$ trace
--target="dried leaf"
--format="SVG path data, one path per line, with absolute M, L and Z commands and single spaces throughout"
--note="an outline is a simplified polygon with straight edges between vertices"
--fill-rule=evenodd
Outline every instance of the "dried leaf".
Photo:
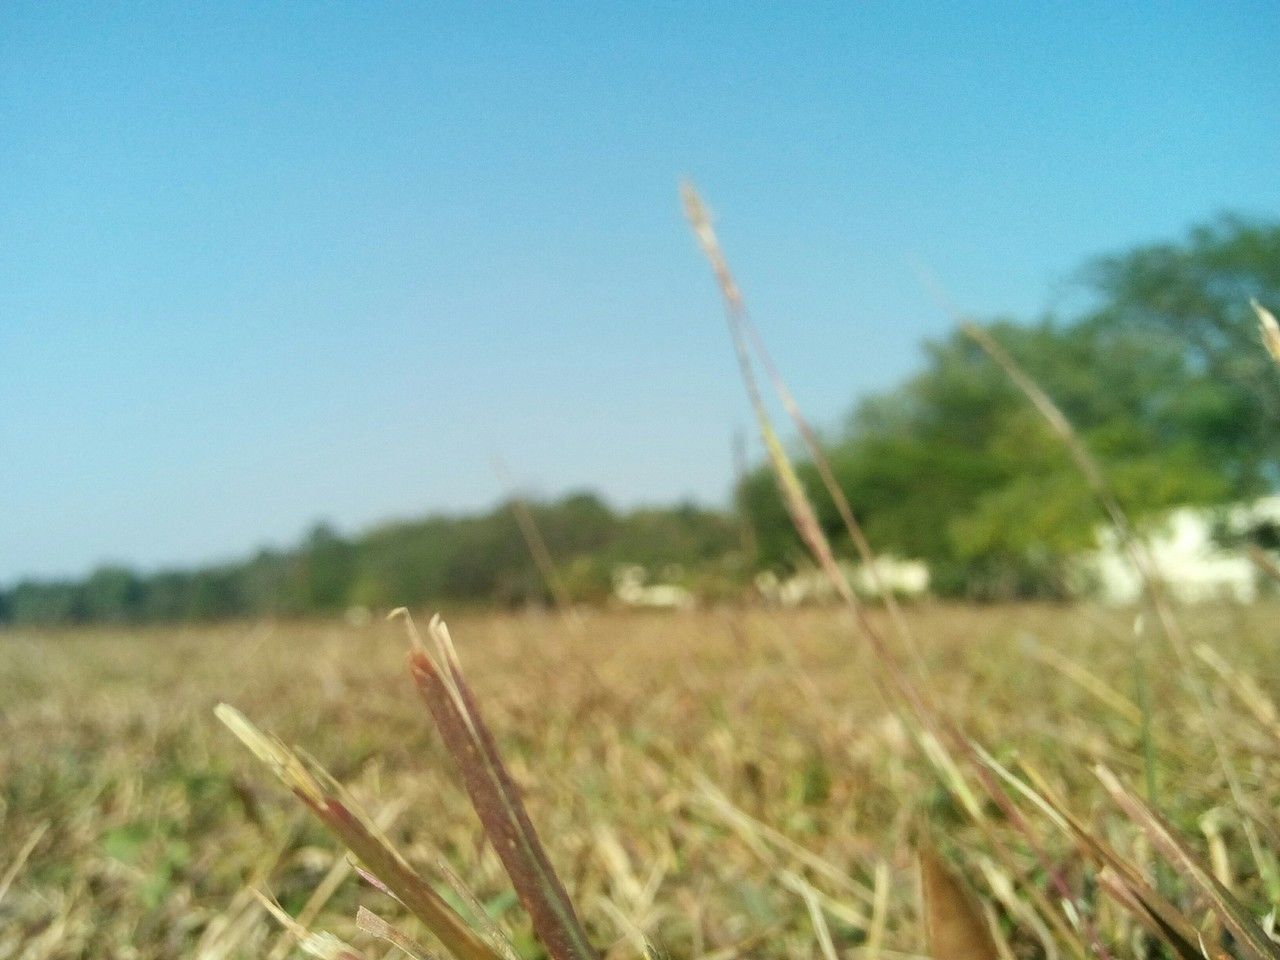
M 931 847 L 922 844 L 919 853 L 928 953 L 936 960 L 998 960 L 999 952 L 980 909 L 969 893 L 945 866 Z

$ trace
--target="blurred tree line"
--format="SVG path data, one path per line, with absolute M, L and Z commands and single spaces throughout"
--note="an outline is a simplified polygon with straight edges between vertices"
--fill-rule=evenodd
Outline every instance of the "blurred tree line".
M 390 523 L 348 540 L 325 525 L 316 526 L 296 549 L 261 552 L 246 562 L 189 571 L 173 571 L 144 576 L 120 567 L 105 567 L 80 581 L 22 582 L 0 594 L 0 621 L 20 624 L 130 623 L 215 620 L 245 617 L 331 615 L 357 606 L 384 611 L 399 605 L 418 606 L 442 602 L 513 606 L 548 602 L 547 590 L 526 546 L 509 503 L 486 514 L 459 517 L 435 516 L 416 521 Z M 742 563 L 739 530 L 730 515 L 689 505 L 619 513 L 591 493 L 576 493 L 553 502 L 528 505 L 573 598 L 585 602 L 602 602 L 610 595 L 614 567 L 632 563 L 685 580 L 695 589 L 714 589 L 711 581 L 729 574 L 728 565 Z
M 1262 349 L 1248 299 L 1280 305 L 1280 224 L 1226 217 L 1191 231 L 1182 242 L 1145 247 L 1089 264 L 1079 276 L 1090 305 L 1073 317 L 1046 316 L 1029 323 L 995 320 L 985 327 L 1061 406 L 1104 467 L 1120 502 L 1137 519 L 1179 504 L 1220 504 L 1280 487 L 1280 373 Z M 1067 558 L 1090 544 L 1100 517 L 1089 491 L 1048 427 L 979 348 L 958 332 L 927 347 L 926 367 L 897 390 L 864 400 L 826 442 L 836 475 L 877 550 L 928 561 L 936 593 L 982 599 L 1061 595 Z M 80 581 L 22 582 L 0 592 L 0 623 L 120 623 L 329 614 L 352 607 L 386 608 L 443 602 L 512 605 L 547 602 L 547 593 L 508 504 L 486 514 L 391 523 L 349 540 L 320 525 L 295 550 L 262 552 L 242 564 L 145 575 L 109 566 Z M 615 566 L 635 563 L 666 579 L 678 579 L 708 599 L 742 592 L 756 569 L 794 570 L 805 557 L 766 467 L 760 465 L 739 484 L 730 512 L 687 505 L 618 513 L 590 492 L 530 506 L 571 596 L 588 603 L 607 599 Z M 846 536 L 809 463 L 799 465 L 832 540 L 847 547 Z

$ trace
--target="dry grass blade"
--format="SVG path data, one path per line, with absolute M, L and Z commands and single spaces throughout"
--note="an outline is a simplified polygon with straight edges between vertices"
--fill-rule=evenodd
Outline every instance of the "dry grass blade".
M 314 890 L 294 919 L 302 926 L 309 926 L 319 915 L 328 901 L 337 891 L 354 869 L 352 862 L 347 856 L 339 854 L 327 873 Z M 398 800 L 381 811 L 373 822 L 380 835 L 388 831 L 407 804 Z M 285 960 L 290 950 L 290 936 L 288 930 L 281 933 L 266 960 Z
M 769 845 L 774 846 L 836 886 L 851 893 L 867 904 L 875 904 L 875 893 L 856 881 L 845 871 L 792 840 L 776 829 L 759 821 L 733 804 L 727 796 L 703 776 L 695 774 L 694 779 L 699 789 L 696 798 L 703 802 L 740 836 L 763 861 L 776 868 L 780 868 L 778 859 L 769 852 Z
M 273 916 L 296 942 L 303 952 L 320 960 L 364 960 L 364 956 L 353 947 L 328 933 L 314 933 L 291 917 L 274 901 L 256 890 L 255 895 L 262 906 Z
M 797 531 L 844 602 L 852 606 L 857 606 L 851 587 L 839 568 L 829 543 L 819 524 L 816 513 L 769 418 L 759 388 L 745 335 L 745 307 L 739 290 L 722 253 L 704 206 L 693 187 L 687 183 L 680 186 L 688 220 L 717 280 L 725 303 L 731 337 L 742 376 L 759 430 L 770 460 L 784 505 Z
M 309 765 L 277 739 L 261 732 L 238 711 L 226 704 L 220 704 L 215 711 L 218 718 L 294 792 L 322 823 L 331 830 L 386 888 L 420 919 L 458 960 L 502 960 L 412 868 L 350 799 L 339 796 L 336 782 L 316 764 Z
M 1099 873 L 1097 879 L 1099 887 L 1137 919 L 1152 936 L 1168 945 L 1174 955 L 1182 960 L 1202 960 L 1210 955 L 1203 946 L 1201 938 L 1194 936 L 1188 939 L 1187 930 L 1180 926 L 1173 926 L 1168 923 L 1166 916 L 1135 892 L 1124 879 L 1111 869 L 1104 867 Z M 1215 955 L 1213 960 L 1226 960 L 1226 955 Z
M 877 960 L 884 938 L 890 898 L 890 876 L 888 864 L 882 860 L 877 860 L 875 868 L 875 877 L 874 896 L 871 919 L 868 926 L 864 948 L 864 956 L 869 960 Z
M 458 769 L 473 806 L 537 933 L 553 960 L 596 960 L 596 954 L 527 814 L 518 789 L 507 770 L 462 673 L 447 629 L 438 617 L 433 619 L 429 630 L 435 645 L 434 656 L 410 625 L 413 644 L 409 659 L 411 671 L 419 690 Z
M 1221 920 L 1232 932 L 1240 946 L 1255 960 L 1280 960 L 1280 947 L 1273 943 L 1240 902 L 1203 866 L 1163 818 L 1121 783 L 1109 769 L 1098 765 L 1095 772 L 1112 799 L 1140 829 L 1182 876 L 1199 888 Z
M 940 716 L 924 699 L 921 690 L 912 683 L 857 599 L 836 558 L 810 499 L 770 420 L 758 386 L 747 340 L 748 323 L 741 293 L 730 271 L 701 199 L 690 184 L 682 183 L 681 192 L 687 218 L 720 288 L 728 319 L 731 338 L 742 377 L 784 506 L 793 525 L 815 561 L 843 602 L 856 617 L 862 632 L 872 647 L 879 670 L 873 673 L 873 678 L 892 705 L 895 693 L 904 702 L 917 722 L 936 728 Z M 905 638 L 913 653 L 914 649 L 908 634 Z
M 687 217 L 721 287 L 729 317 L 731 333 L 740 344 L 739 353 L 743 352 L 748 339 L 784 409 L 797 430 L 823 485 L 855 546 L 874 590 L 884 602 L 894 628 L 908 650 L 917 669 L 923 672 L 923 664 L 916 641 L 892 592 L 885 587 L 873 550 L 854 514 L 844 491 L 836 479 L 825 450 L 778 369 L 758 330 L 750 317 L 721 250 L 705 207 L 691 183 L 681 183 L 681 193 Z
M 822 956 L 826 960 L 838 960 L 838 956 L 830 930 L 823 912 L 823 904 L 816 890 L 795 874 L 784 872 L 782 876 L 783 882 L 801 897 L 806 906 Z
M 357 925 L 359 929 L 389 943 L 414 960 L 434 960 L 431 953 L 382 917 L 360 905 L 357 912 Z
M 1073 838 L 1079 851 L 1100 867 L 1103 875 L 1109 878 L 1106 888 L 1120 904 L 1132 913 L 1155 934 L 1166 942 L 1181 957 L 1198 957 L 1203 955 L 1197 945 L 1199 938 L 1193 924 L 1161 894 L 1151 887 L 1132 864 L 1113 850 L 1107 843 L 1088 830 L 1054 793 L 1043 776 L 1023 761 L 1021 768 L 1029 783 L 1019 780 L 1019 791 Z M 1004 777 L 1013 778 L 1013 773 L 1003 771 Z
M 989 890 L 1010 916 L 1018 919 L 1034 932 L 1040 943 L 1040 955 L 1046 960 L 1059 960 L 1060 951 L 1051 931 L 1029 901 L 1020 898 L 1012 878 L 988 858 L 983 857 L 978 862 Z
M 924 908 L 925 931 L 930 957 L 940 960 L 998 960 L 1000 952 L 987 926 L 985 918 L 970 894 L 947 868 L 929 845 L 922 844 L 918 852 Z
M 1199 937 L 1192 923 L 1158 892 L 1152 888 L 1131 864 L 1085 827 L 1054 794 L 1043 777 L 1024 762 L 1022 768 L 1030 783 L 1022 780 L 982 751 L 984 761 L 1053 822 L 1072 837 L 1081 853 L 1099 866 L 1104 889 L 1180 957 L 1197 958 L 1205 955 L 1199 947 Z
M 32 852 L 50 826 L 49 822 L 45 821 L 32 830 L 13 861 L 0 879 L 0 901 L 2 901 Z
M 1055 649 L 1037 642 L 1031 649 L 1031 656 L 1053 669 L 1076 684 L 1116 713 L 1134 724 L 1141 724 L 1142 714 L 1138 706 L 1103 680 L 1072 659 L 1065 656 Z
M 1215 649 L 1207 644 L 1198 644 L 1195 649 L 1196 656 L 1209 666 L 1253 715 L 1258 722 L 1271 736 L 1280 742 L 1280 713 L 1271 699 L 1254 678 L 1234 667 Z
M 1251 304 L 1258 318 L 1262 340 L 1267 351 L 1276 362 L 1280 365 L 1280 324 L 1272 313 L 1261 305 L 1257 300 L 1253 299 Z
M 490 914 L 474 891 L 453 868 L 445 857 L 437 853 L 434 860 L 437 870 L 467 909 L 466 915 L 468 919 L 490 946 L 507 960 L 519 960 L 518 952 L 504 931 Z

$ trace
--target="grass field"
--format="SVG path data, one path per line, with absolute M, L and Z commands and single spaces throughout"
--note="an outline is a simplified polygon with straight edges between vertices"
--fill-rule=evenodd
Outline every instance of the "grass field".
M 960 866 L 999 920 L 1015 955 L 1043 955 L 1052 939 L 1019 895 L 1000 897 L 1003 879 L 1041 885 L 1035 860 L 1014 847 L 1023 877 L 1009 878 L 875 690 L 870 659 L 847 616 L 825 611 L 786 613 L 723 611 L 685 616 L 594 614 L 574 633 L 553 617 L 470 617 L 451 623 L 464 662 L 550 852 L 597 943 L 612 957 L 636 956 L 641 932 L 680 957 L 812 957 L 823 948 L 810 905 L 839 956 L 923 953 L 915 841 L 926 827 L 947 861 Z M 318 889 L 327 896 L 312 925 L 383 955 L 353 923 L 358 902 L 396 918 L 398 906 L 348 872 L 338 846 L 212 716 L 215 703 L 228 700 L 265 728 L 309 750 L 360 798 L 417 867 L 444 855 L 531 956 L 538 950 L 405 670 L 403 627 L 381 622 L 362 627 L 328 623 L 3 635 L 0 641 L 0 883 L 18 868 L 0 903 L 0 957 L 284 957 L 295 949 L 246 888 L 258 886 L 296 915 Z M 1016 753 L 1039 767 L 1079 813 L 1152 878 L 1160 875 L 1145 839 L 1111 810 L 1090 769 L 1102 761 L 1138 789 L 1145 782 L 1133 669 L 1133 617 L 1078 608 L 939 606 L 909 614 L 925 646 L 930 688 L 970 734 L 1006 761 Z M 1251 904 L 1265 904 L 1201 720 L 1156 637 L 1148 637 L 1159 804 L 1227 883 Z M 1280 693 L 1274 606 L 1194 612 L 1189 630 L 1255 683 L 1208 673 L 1254 815 L 1266 826 L 1280 801 L 1275 725 L 1260 698 Z M 1141 944 L 1129 916 L 1098 897 L 1097 925 L 1122 956 Z M 1084 883 L 1070 843 L 1042 818 L 1036 827 L 1066 874 Z

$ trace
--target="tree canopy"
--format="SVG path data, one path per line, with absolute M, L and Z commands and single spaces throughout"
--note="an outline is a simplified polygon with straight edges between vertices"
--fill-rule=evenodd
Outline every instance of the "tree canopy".
M 1047 316 L 1030 323 L 992 321 L 984 327 L 1061 407 L 1105 470 L 1121 506 L 1138 519 L 1178 504 L 1216 504 L 1274 489 L 1280 472 L 1280 373 L 1262 349 L 1249 298 L 1274 303 L 1280 296 L 1280 226 L 1225 218 L 1193 231 L 1183 244 L 1163 244 L 1096 261 L 1080 273 L 1093 305 L 1074 318 Z M 895 391 L 863 400 L 828 446 L 834 472 L 877 548 L 928 560 L 940 591 L 997 596 L 1055 593 L 1062 589 L 1062 561 L 1090 543 L 1100 518 L 1093 496 L 1046 423 L 977 345 L 959 331 L 927 347 L 926 367 Z M 800 555 L 800 544 L 789 528 L 770 477 L 763 468 L 746 481 L 738 499 L 755 524 L 765 564 L 785 564 Z M 844 531 L 831 503 L 822 501 L 811 467 L 802 467 L 829 532 L 838 542 Z

